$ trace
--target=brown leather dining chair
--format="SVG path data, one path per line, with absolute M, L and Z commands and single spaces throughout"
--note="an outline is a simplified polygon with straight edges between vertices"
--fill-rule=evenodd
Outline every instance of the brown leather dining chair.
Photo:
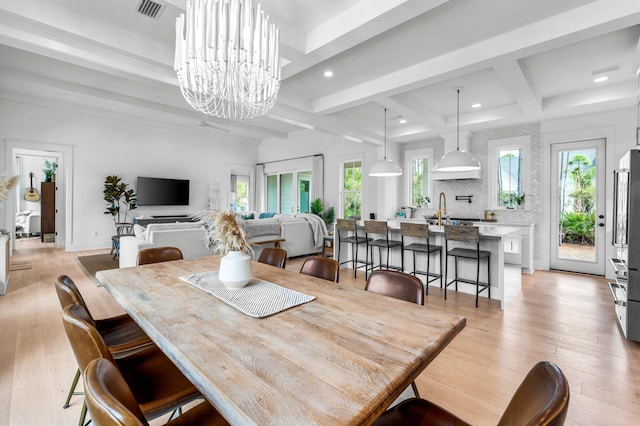
M 562 426 L 566 418 L 570 395 L 568 381 L 560 369 L 554 364 L 543 361 L 536 364 L 530 371 L 516 391 L 498 423 L 498 426 L 518 426 L 522 425 L 551 426 Z M 372 425 L 377 426 L 397 426 L 408 425 L 415 426 L 428 425 L 432 426 L 441 425 L 470 425 L 442 407 L 423 399 L 413 398 L 404 401 L 383 413 Z
M 338 261 L 333 259 L 319 256 L 306 258 L 301 268 L 300 273 L 320 278 L 338 283 L 339 279 L 339 269 L 340 269 Z
M 395 298 L 420 305 L 424 305 L 424 291 L 422 281 L 415 276 L 403 272 L 388 270 L 379 270 L 374 272 L 369 276 L 364 290 Z M 415 382 L 411 382 L 411 387 L 415 396 L 419 398 L 419 393 Z
M 278 267 L 284 269 L 286 265 L 287 256 L 287 252 L 285 249 L 273 247 L 266 247 L 261 251 L 257 261 L 263 263 Z
M 84 373 L 87 405 L 93 424 L 97 426 L 131 426 L 135 425 L 145 426 L 149 424 L 141 410 L 139 405 L 129 386 L 116 366 L 103 357 L 90 361 Z M 209 403 L 205 401 L 188 410 L 175 419 L 168 421 L 164 426 L 185 426 L 189 425 L 208 426 L 220 426 L 228 424 Z
M 100 334 L 93 325 L 88 313 L 81 305 L 73 304 L 65 307 L 63 311 L 63 320 L 64 328 L 80 369 L 84 372 L 92 359 L 105 358 L 116 365 L 130 387 L 141 410 L 146 418 L 152 419 L 179 409 L 184 405 L 202 396 L 193 385 L 158 347 L 154 345 L 147 346 L 126 356 L 116 359 L 112 356 Z M 86 395 L 80 417 L 80 425 L 84 424 L 87 406 Z
M 138 252 L 137 261 L 137 265 L 143 265 L 183 259 L 183 254 L 179 248 L 167 246 L 168 247 L 154 247 L 143 249 Z
M 103 319 L 94 319 L 90 312 L 86 303 L 74 281 L 68 275 L 59 275 L 55 284 L 56 292 L 62 309 L 69 305 L 77 304 L 83 307 L 88 314 L 91 321 L 102 337 L 114 357 L 117 358 L 152 343 L 151 339 L 138 326 L 129 315 L 125 314 Z M 68 408 L 72 396 L 84 395 L 84 392 L 75 392 L 81 373 L 79 368 L 77 370 L 63 408 Z

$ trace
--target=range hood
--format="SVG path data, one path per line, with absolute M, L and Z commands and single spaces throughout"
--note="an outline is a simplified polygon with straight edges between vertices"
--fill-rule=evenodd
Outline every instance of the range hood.
M 481 170 L 471 170 L 473 171 L 455 172 L 431 171 L 431 176 L 432 180 L 450 180 L 473 179 L 481 179 Z M 444 140 L 444 153 L 457 150 L 457 133 L 442 134 L 441 136 Z M 471 132 L 469 131 L 460 131 L 460 138 L 459 143 L 460 147 L 460 151 L 467 151 L 470 144 Z

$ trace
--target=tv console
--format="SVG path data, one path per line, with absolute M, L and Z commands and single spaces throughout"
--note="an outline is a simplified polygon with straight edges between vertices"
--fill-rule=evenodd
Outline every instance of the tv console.
M 197 220 L 188 215 L 156 215 L 154 216 L 134 217 L 133 223 L 143 226 L 154 223 L 164 223 L 187 222 L 193 222 L 197 221 Z

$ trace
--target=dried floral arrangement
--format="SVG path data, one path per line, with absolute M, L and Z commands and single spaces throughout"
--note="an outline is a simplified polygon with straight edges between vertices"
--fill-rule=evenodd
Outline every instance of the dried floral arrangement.
M 4 202 L 8 197 L 10 193 L 13 188 L 18 182 L 19 177 L 18 175 L 8 178 L 4 176 L 0 176 L 0 203 Z
M 205 245 L 209 250 L 212 246 L 219 250 L 222 255 L 226 254 L 231 251 L 238 251 L 246 253 L 250 253 L 253 251 L 250 244 L 247 239 L 246 234 L 234 211 L 232 210 L 224 210 L 220 211 L 214 210 L 205 210 L 194 215 L 194 217 L 200 220 L 204 223 L 205 236 L 204 239 Z

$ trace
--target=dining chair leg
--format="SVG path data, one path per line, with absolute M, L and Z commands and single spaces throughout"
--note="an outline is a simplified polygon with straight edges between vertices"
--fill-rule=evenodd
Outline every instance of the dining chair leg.
M 63 404 L 63 409 L 67 409 L 70 405 L 70 401 L 72 396 L 84 395 L 84 393 L 82 392 L 75 392 L 76 387 L 80 377 L 80 370 L 79 367 L 76 371 L 71 387 L 68 394 L 64 406 Z
M 416 398 L 420 398 L 417 386 L 416 387 L 415 381 L 411 383 L 411 386 L 415 395 Z
M 85 426 L 91 423 L 91 418 L 86 424 L 85 421 L 87 412 L 87 408 L 86 399 L 83 401 L 83 405 L 81 411 L 79 422 L 79 426 Z

